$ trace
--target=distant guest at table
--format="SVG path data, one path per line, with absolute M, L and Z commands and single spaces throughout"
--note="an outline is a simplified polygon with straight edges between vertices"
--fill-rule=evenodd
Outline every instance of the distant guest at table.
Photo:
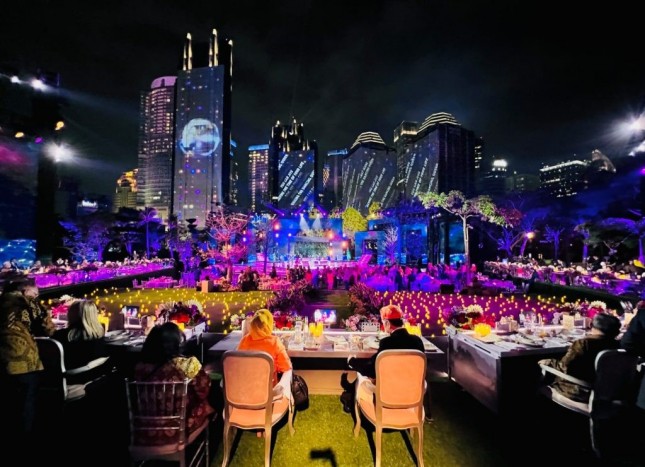
M 141 353 L 141 358 L 135 367 L 135 381 L 182 381 L 189 377 L 187 410 L 186 417 L 187 439 L 193 431 L 201 426 L 214 411 L 208 401 L 211 382 L 198 359 L 194 356 L 188 357 L 181 355 L 180 348 L 184 338 L 183 333 L 175 323 L 168 322 L 152 328 L 145 341 Z M 170 442 L 175 434 L 172 430 L 166 431 L 152 430 L 138 440 L 136 444 L 153 445 L 162 445 Z
M 98 320 L 99 312 L 97 305 L 91 300 L 77 300 L 70 305 L 68 311 L 68 323 L 66 328 L 55 331 L 52 337 L 62 343 L 64 351 L 65 367 L 69 369 L 81 367 L 98 358 L 108 356 L 104 338 L 105 328 Z
M 376 358 L 381 351 L 393 349 L 408 349 L 425 351 L 423 342 L 419 336 L 411 335 L 404 326 L 403 319 L 403 314 L 401 308 L 396 305 L 389 305 L 381 308 L 380 313 L 385 332 L 390 335 L 384 338 L 379 341 L 379 347 L 376 354 L 373 355 L 371 359 L 367 360 L 350 357 L 348 363 L 349 368 L 358 372 L 367 377 L 376 378 L 375 367 Z
M 273 379 L 274 385 L 278 383 L 278 374 L 292 369 L 292 364 L 285 347 L 280 338 L 272 334 L 273 330 L 274 322 L 272 313 L 267 309 L 257 310 L 248 324 L 248 333 L 241 340 L 238 346 L 238 350 L 253 350 L 266 352 L 273 357 L 274 365 L 274 372 Z
M 620 343 L 616 338 L 620 331 L 621 323 L 615 316 L 604 313 L 600 313 L 595 315 L 592 321 L 592 327 L 589 335 L 573 342 L 565 355 L 559 359 L 546 359 L 538 362 L 552 367 L 569 375 L 592 384 L 595 379 L 595 361 L 598 354 L 604 350 L 619 348 Z M 551 386 L 564 396 L 573 400 L 585 403 L 589 401 L 590 390 L 557 377 Z

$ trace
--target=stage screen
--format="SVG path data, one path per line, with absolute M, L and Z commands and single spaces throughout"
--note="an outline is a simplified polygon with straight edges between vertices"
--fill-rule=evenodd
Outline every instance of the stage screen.
M 314 192 L 315 154 L 313 150 L 305 151 L 305 150 L 298 151 L 281 152 L 279 163 L 279 185 L 278 206 L 282 208 L 300 207 L 304 202 L 312 199 Z
M 174 177 L 173 210 L 181 219 L 196 218 L 198 225 L 203 226 L 207 214 L 216 202 L 222 202 L 222 144 L 223 122 L 224 80 L 224 66 L 180 71 L 177 81 L 176 135 Z

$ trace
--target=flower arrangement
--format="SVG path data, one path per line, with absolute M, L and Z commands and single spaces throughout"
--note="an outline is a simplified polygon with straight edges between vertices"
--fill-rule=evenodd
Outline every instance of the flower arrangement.
M 564 303 L 559 309 L 560 314 L 567 314 L 574 315 L 579 313 L 580 315 L 588 318 L 592 318 L 599 313 L 607 313 L 608 309 L 606 303 L 602 301 L 596 300 L 591 302 L 585 301 L 572 303 L 570 302 Z
M 77 300 L 77 299 L 69 295 L 65 294 L 58 299 L 51 301 L 52 307 L 51 306 L 52 317 L 55 318 L 61 314 L 67 314 L 69 307 L 73 302 Z
M 494 325 L 494 317 L 491 315 L 485 315 L 481 306 L 474 304 L 464 308 L 460 307 L 453 307 L 445 322 L 449 325 L 461 330 L 472 330 L 478 324 L 482 324 Z
M 302 320 L 302 317 L 298 316 L 296 313 L 283 311 L 276 311 L 273 313 L 274 325 L 275 330 L 290 330 L 294 328 L 296 322 Z
M 363 315 L 372 314 L 378 314 L 384 303 L 384 299 L 372 288 L 360 282 L 359 282 L 349 288 L 350 307 L 355 314 Z
M 306 281 L 302 280 L 293 284 L 287 288 L 274 291 L 274 296 L 267 301 L 267 307 L 271 312 L 279 311 L 292 313 L 300 311 L 305 307 L 305 295 L 310 289 L 310 285 L 306 283 Z
M 182 324 L 189 327 L 208 321 L 208 317 L 203 311 L 203 305 L 197 300 L 192 299 L 185 302 L 169 302 L 160 304 L 155 313 L 157 316 L 157 320 L 160 324 L 166 321 L 172 321 L 178 324 Z
M 361 324 L 365 322 L 375 324 L 380 324 L 380 319 L 379 315 L 370 313 L 363 314 L 355 313 L 346 319 L 341 321 L 347 331 L 357 331 L 361 330 Z
M 242 326 L 242 322 L 249 316 L 253 316 L 250 312 L 246 314 L 242 313 L 236 314 L 232 314 L 230 318 L 230 330 L 240 330 Z

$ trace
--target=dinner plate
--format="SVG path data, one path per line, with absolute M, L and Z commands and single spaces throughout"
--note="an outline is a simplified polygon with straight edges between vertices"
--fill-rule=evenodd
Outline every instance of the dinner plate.
M 365 345 L 369 348 L 378 350 L 379 346 L 379 342 L 370 340 L 370 341 L 365 342 L 364 345 Z

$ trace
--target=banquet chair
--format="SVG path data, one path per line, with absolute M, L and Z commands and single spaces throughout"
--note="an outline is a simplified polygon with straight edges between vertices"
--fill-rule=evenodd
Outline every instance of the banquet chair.
M 273 382 L 274 363 L 272 358 L 268 353 L 260 351 L 231 351 L 224 352 L 222 359 L 223 375 L 224 409 L 224 455 L 222 467 L 226 467 L 230 459 L 230 452 L 237 428 L 244 430 L 252 430 L 259 429 L 264 430 L 265 438 L 265 454 L 264 463 L 266 467 L 270 466 L 272 430 L 273 426 L 288 414 L 288 422 L 290 434 L 294 434 L 293 421 L 293 411 L 294 405 L 291 389 L 292 370 L 283 373 L 279 383 L 274 387 Z
M 47 337 L 35 337 L 40 357 L 44 367 L 41 377 L 39 389 L 39 397 L 52 403 L 54 407 L 62 408 L 67 403 L 79 400 L 85 397 L 91 387 L 96 387 L 114 374 L 115 369 L 108 357 L 100 357 L 79 368 L 71 369 L 66 369 L 64 361 L 64 350 L 61 343 L 54 339 Z
M 410 430 L 410 436 L 417 436 L 416 451 L 417 463 L 420 467 L 424 466 L 423 455 L 424 398 L 426 387 L 426 376 L 427 362 L 425 354 L 418 350 L 391 349 L 380 352 L 377 357 L 375 366 L 376 376 L 376 383 L 357 372 L 355 406 L 356 423 L 353 436 L 358 437 L 361 426 L 361 413 L 375 428 L 376 436 L 375 449 L 376 447 L 375 467 L 381 466 L 382 429 Z
M 601 423 L 627 413 L 634 408 L 638 383 L 638 357 L 627 352 L 623 349 L 602 350 L 597 356 L 595 362 L 596 377 L 593 383 L 576 378 L 544 364 L 540 364 L 542 371 L 544 384 L 540 387 L 540 393 L 555 403 L 567 409 L 585 416 L 589 418 L 589 427 L 592 449 L 597 456 L 601 458 L 602 453 L 599 447 L 598 428 Z M 591 391 L 588 403 L 579 402 L 566 397 L 550 386 L 550 376 L 556 376 L 572 383 L 577 384 Z
M 198 429 L 188 435 L 186 427 L 189 378 L 182 381 L 134 381 L 125 379 L 130 435 L 129 452 L 132 465 L 139 465 L 145 461 L 154 460 L 179 462 L 180 467 L 191 467 L 197 465 L 203 460 L 205 467 L 209 466 L 209 418 Z M 165 435 L 168 441 L 157 445 L 147 441 L 151 439 L 157 441 Z

